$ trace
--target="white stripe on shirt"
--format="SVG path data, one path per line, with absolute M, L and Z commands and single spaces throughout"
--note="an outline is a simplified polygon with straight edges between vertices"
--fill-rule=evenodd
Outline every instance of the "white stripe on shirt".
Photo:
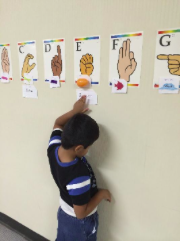
M 62 131 L 62 132 L 64 131 L 60 128 L 57 128 L 53 129 L 53 131 L 58 130 Z
M 66 186 L 67 188 L 67 190 L 80 188 L 90 184 L 90 180 L 91 179 L 87 180 L 81 183 L 75 184 L 71 184 Z
M 61 140 L 57 139 L 53 140 L 49 143 L 49 146 L 53 144 L 60 143 L 61 143 Z

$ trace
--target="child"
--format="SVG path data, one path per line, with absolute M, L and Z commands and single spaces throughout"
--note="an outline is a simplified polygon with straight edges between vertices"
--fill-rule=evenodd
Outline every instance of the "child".
M 97 207 L 100 202 L 104 199 L 111 201 L 111 195 L 109 191 L 105 189 L 100 189 L 98 190 L 94 173 L 90 165 L 84 156 L 90 147 L 99 137 L 99 128 L 96 122 L 90 117 L 84 114 L 89 109 L 85 109 L 86 96 L 82 96 L 74 105 L 73 110 L 59 117 L 55 122 L 52 134 L 51 135 L 47 152 L 48 154 L 51 172 L 60 192 L 60 207 L 58 213 L 58 226 L 57 241 L 97 241 L 98 218 Z

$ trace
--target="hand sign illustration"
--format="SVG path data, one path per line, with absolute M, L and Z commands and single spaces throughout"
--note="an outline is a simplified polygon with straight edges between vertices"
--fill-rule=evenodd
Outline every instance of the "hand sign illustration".
M 90 54 L 85 54 L 87 55 L 83 55 L 80 61 L 80 71 L 82 75 L 86 75 L 90 76 L 92 73 L 94 69 L 93 62 L 93 56 Z
M 181 76 L 180 75 L 180 55 L 167 55 L 161 54 L 157 56 L 157 59 L 162 60 L 168 60 L 168 67 L 170 74 L 175 75 Z
M 55 55 L 52 60 L 51 62 L 51 66 L 53 74 L 53 76 L 58 76 L 59 78 L 62 71 L 62 66 L 61 51 L 59 44 L 57 47 L 57 51 L 58 55 Z
M 21 76 L 22 74 L 23 79 L 24 78 L 24 74 L 26 73 L 30 73 L 32 69 L 37 65 L 34 63 L 31 65 L 29 64 L 29 60 L 34 58 L 35 57 L 31 54 L 27 54 L 24 61 Z
M 1 59 L 2 69 L 4 73 L 8 73 L 9 75 L 10 67 L 10 66 L 8 54 L 8 50 L 4 47 L 1 54 Z
M 117 67 L 120 80 L 121 79 L 123 79 L 127 81 L 128 83 L 130 80 L 130 75 L 135 71 L 137 63 L 134 58 L 134 53 L 130 51 L 130 39 L 127 39 L 127 40 L 123 42 L 123 47 L 120 48 L 119 53 L 119 57 Z

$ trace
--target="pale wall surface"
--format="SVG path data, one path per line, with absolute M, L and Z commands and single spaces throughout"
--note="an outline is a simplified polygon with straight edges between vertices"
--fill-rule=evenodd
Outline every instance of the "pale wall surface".
M 59 202 L 58 192 L 50 173 L 46 152 L 47 145 L 54 121 L 57 117 L 70 109 L 76 98 L 73 82 L 73 37 L 96 35 L 101 35 L 101 85 L 93 88 L 98 94 L 99 102 L 98 106 L 91 107 L 92 111 L 91 115 L 100 124 L 101 136 L 90 152 L 89 160 L 94 168 L 99 186 L 110 189 L 114 198 L 111 204 L 104 202 L 99 206 L 100 224 L 98 241 L 179 241 L 179 95 L 159 95 L 157 90 L 152 90 L 156 36 L 156 30 L 179 27 L 179 0 L 93 0 L 89 1 L 79 0 L 30 0 L 0 0 L 0 43 L 10 42 L 12 55 L 14 80 L 10 85 L 0 84 L 0 211 L 6 214 L 51 240 L 55 240 L 57 223 L 56 214 Z M 137 89 L 129 89 L 129 93 L 125 95 L 112 95 L 108 84 L 109 42 L 110 34 L 137 31 L 144 30 L 141 82 L 141 87 Z M 59 38 L 66 38 L 66 69 L 67 83 L 59 89 L 50 89 L 44 80 L 42 39 Z M 22 98 L 22 85 L 19 74 L 17 41 L 37 40 L 37 50 L 39 81 L 35 84 L 39 93 L 39 100 Z

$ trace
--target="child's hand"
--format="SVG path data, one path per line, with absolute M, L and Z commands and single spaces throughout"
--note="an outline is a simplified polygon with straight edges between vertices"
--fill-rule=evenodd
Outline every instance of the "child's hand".
M 80 113 L 84 113 L 90 109 L 86 108 L 85 109 L 86 96 L 82 96 L 77 102 L 76 101 L 73 107 L 73 111 L 75 114 Z
M 103 198 L 104 199 L 107 201 L 111 202 L 111 192 L 110 194 L 109 190 L 105 189 L 98 189 L 102 192 Z

